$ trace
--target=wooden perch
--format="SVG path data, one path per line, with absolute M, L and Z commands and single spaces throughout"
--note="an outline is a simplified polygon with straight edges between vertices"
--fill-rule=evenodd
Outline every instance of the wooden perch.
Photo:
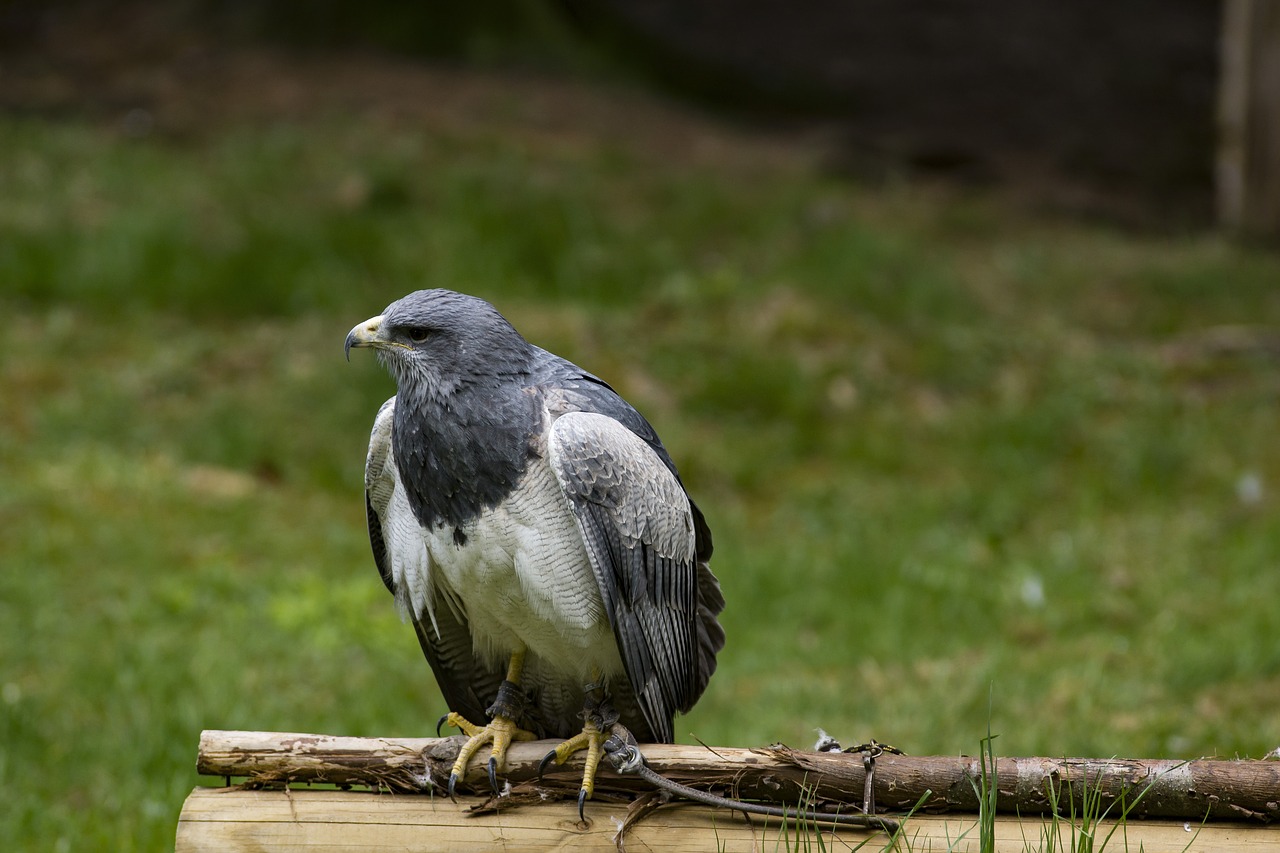
M 745 819 L 722 810 L 684 804 L 665 806 L 630 827 L 619 845 L 618 822 L 627 818 L 629 806 L 596 801 L 587 804 L 587 823 L 578 823 L 576 806 L 572 801 L 484 814 L 470 810 L 476 799 L 394 795 L 326 790 L 266 791 L 196 788 L 185 802 L 177 829 L 175 853 L 234 853 L 269 850 L 275 853 L 401 851 L 576 851 L 674 853 L 681 851 L 722 851 L 726 853 L 799 850 L 942 851 L 977 853 L 982 849 L 975 815 L 915 815 L 905 822 L 900 843 L 868 831 L 783 827 L 777 820 Z M 1151 853 L 1265 853 L 1280 845 L 1280 829 L 1236 822 L 1201 825 L 1195 822 L 1130 821 L 1118 829 L 1113 821 L 1087 827 L 1026 816 L 997 819 L 993 832 L 995 853 L 1023 853 L 1039 849 L 1075 850 L 1085 828 L 1095 839 L 1092 849 L 1100 849 L 1114 828 L 1107 850 L 1141 850 Z
M 1078 815 L 1087 796 L 1096 795 L 1114 818 L 1126 810 L 1128 818 L 1168 818 L 1197 823 L 1205 819 L 1268 822 L 1280 816 L 1280 761 L 1001 758 L 997 760 L 998 812 L 1028 815 L 1049 813 L 1054 796 L 1064 814 L 1071 802 Z M 447 778 L 460 738 L 362 738 L 255 732 L 203 731 L 196 768 L 206 776 L 246 779 L 250 787 L 327 783 L 398 792 L 428 792 Z M 648 766 L 674 781 L 738 798 L 792 805 L 802 801 L 848 813 L 861 807 L 866 776 L 862 754 L 804 752 L 782 747 L 751 749 L 672 745 L 643 745 Z M 873 777 L 874 801 L 881 811 L 907 812 L 924 798 L 927 812 L 977 812 L 978 757 L 919 757 L 884 754 L 875 761 Z M 537 765 L 555 742 L 513 743 L 504 775 L 513 785 L 516 802 L 576 794 L 581 774 L 580 759 L 549 770 L 539 782 Z M 642 779 L 616 775 L 603 763 L 596 783 L 598 801 L 652 790 Z M 480 762 L 474 762 L 462 784 L 473 791 L 484 792 L 488 784 Z

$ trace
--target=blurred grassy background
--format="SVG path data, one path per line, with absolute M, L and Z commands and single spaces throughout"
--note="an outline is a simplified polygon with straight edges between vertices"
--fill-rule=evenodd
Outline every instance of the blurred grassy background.
M 871 186 L 826 176 L 806 142 L 711 123 L 632 91 L 503 74 L 306 63 L 266 69 L 257 106 L 169 129 L 157 114 L 0 116 L 0 307 L 6 319 L 0 350 L 0 835 L 21 849 L 169 848 L 202 727 L 424 736 L 445 709 L 409 629 L 399 623 L 369 556 L 359 487 L 369 425 L 393 385 L 370 358 L 341 359 L 346 330 L 412 288 L 444 285 L 490 298 L 529 338 L 604 376 L 656 423 L 715 533 L 728 643 L 704 701 L 676 726 L 683 742 L 808 745 L 819 725 L 848 742 L 874 737 L 918 754 L 974 752 L 989 722 L 1001 754 L 1257 757 L 1280 743 L 1280 543 L 1276 491 L 1280 484 L 1280 257 L 1205 233 L 1150 235 L 1038 214 L 1007 194 L 894 182 Z M 401 80 L 410 94 L 366 103 L 351 95 L 370 80 Z M 302 88 L 285 110 L 269 98 L 281 79 Z

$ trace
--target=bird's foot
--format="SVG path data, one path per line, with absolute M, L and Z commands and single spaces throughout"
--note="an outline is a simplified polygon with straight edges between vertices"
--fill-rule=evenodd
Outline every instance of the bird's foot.
M 513 719 L 499 715 L 494 717 L 488 725 L 478 726 L 452 711 L 441 720 L 441 724 L 457 727 L 469 738 L 460 749 L 451 770 L 448 785 L 448 795 L 453 799 L 458 780 L 464 776 L 467 764 L 479 748 L 491 743 L 491 753 L 487 766 L 490 784 L 495 794 L 501 793 L 497 777 L 497 772 L 504 767 L 506 752 L 512 741 L 529 741 L 537 739 L 534 733 L 521 729 Z
M 584 722 L 582 731 L 562 743 L 544 757 L 539 766 L 540 777 L 550 763 L 563 765 L 574 753 L 585 750 L 583 778 L 578 797 L 578 808 L 580 819 L 585 821 L 585 802 L 593 796 L 596 773 L 603 754 L 603 746 L 618 716 L 607 702 L 589 699 L 584 712 Z

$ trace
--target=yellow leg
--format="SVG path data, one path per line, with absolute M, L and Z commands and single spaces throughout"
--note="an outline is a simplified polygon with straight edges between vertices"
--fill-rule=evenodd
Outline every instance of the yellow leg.
M 580 819 L 585 819 L 584 812 L 585 801 L 593 796 L 596 773 L 603 754 L 603 745 L 608 736 L 601 723 L 611 726 L 618 719 L 606 701 L 588 699 L 582 731 L 562 743 L 544 757 L 540 765 L 540 774 L 552 761 L 561 766 L 574 754 L 585 749 L 583 778 L 578 799 Z
M 464 776 L 467 764 L 478 749 L 485 744 L 491 744 L 491 756 L 488 763 L 488 769 L 491 785 L 496 793 L 500 792 L 497 782 L 497 773 L 505 764 L 505 756 L 508 748 L 513 741 L 527 741 L 537 739 L 533 733 L 519 728 L 513 717 L 518 711 L 513 707 L 507 694 L 517 690 L 525 652 L 521 649 L 512 654 L 509 664 L 506 681 L 500 689 L 498 699 L 489 710 L 494 716 L 487 726 L 477 726 L 456 713 L 451 712 L 443 719 L 445 724 L 457 727 L 468 736 L 468 741 L 462 746 L 452 767 L 448 787 L 449 795 L 453 796 L 457 781 Z
M 603 746 L 606 736 L 592 719 L 588 718 L 584 723 L 583 730 L 558 746 L 552 753 L 553 759 L 557 765 L 563 765 L 574 753 L 585 749 L 583 781 L 581 785 L 579 797 L 580 805 L 593 796 L 596 772 L 603 754 Z

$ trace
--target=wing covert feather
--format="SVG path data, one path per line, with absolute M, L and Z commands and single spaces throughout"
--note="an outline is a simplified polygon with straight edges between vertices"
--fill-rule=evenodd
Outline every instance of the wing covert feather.
M 383 403 L 379 410 L 371 433 L 364 478 L 368 530 L 376 566 L 382 579 L 388 590 L 395 594 L 395 587 L 382 519 L 386 518 L 398 478 L 395 469 L 391 446 L 391 434 L 396 400 L 394 396 Z
M 548 444 L 550 462 L 575 514 L 634 693 L 655 736 L 669 742 L 673 737 L 673 713 L 689 710 L 707 680 L 700 671 L 706 660 L 699 634 L 699 572 L 694 509 L 676 475 L 647 442 L 608 415 L 570 411 L 552 424 Z

